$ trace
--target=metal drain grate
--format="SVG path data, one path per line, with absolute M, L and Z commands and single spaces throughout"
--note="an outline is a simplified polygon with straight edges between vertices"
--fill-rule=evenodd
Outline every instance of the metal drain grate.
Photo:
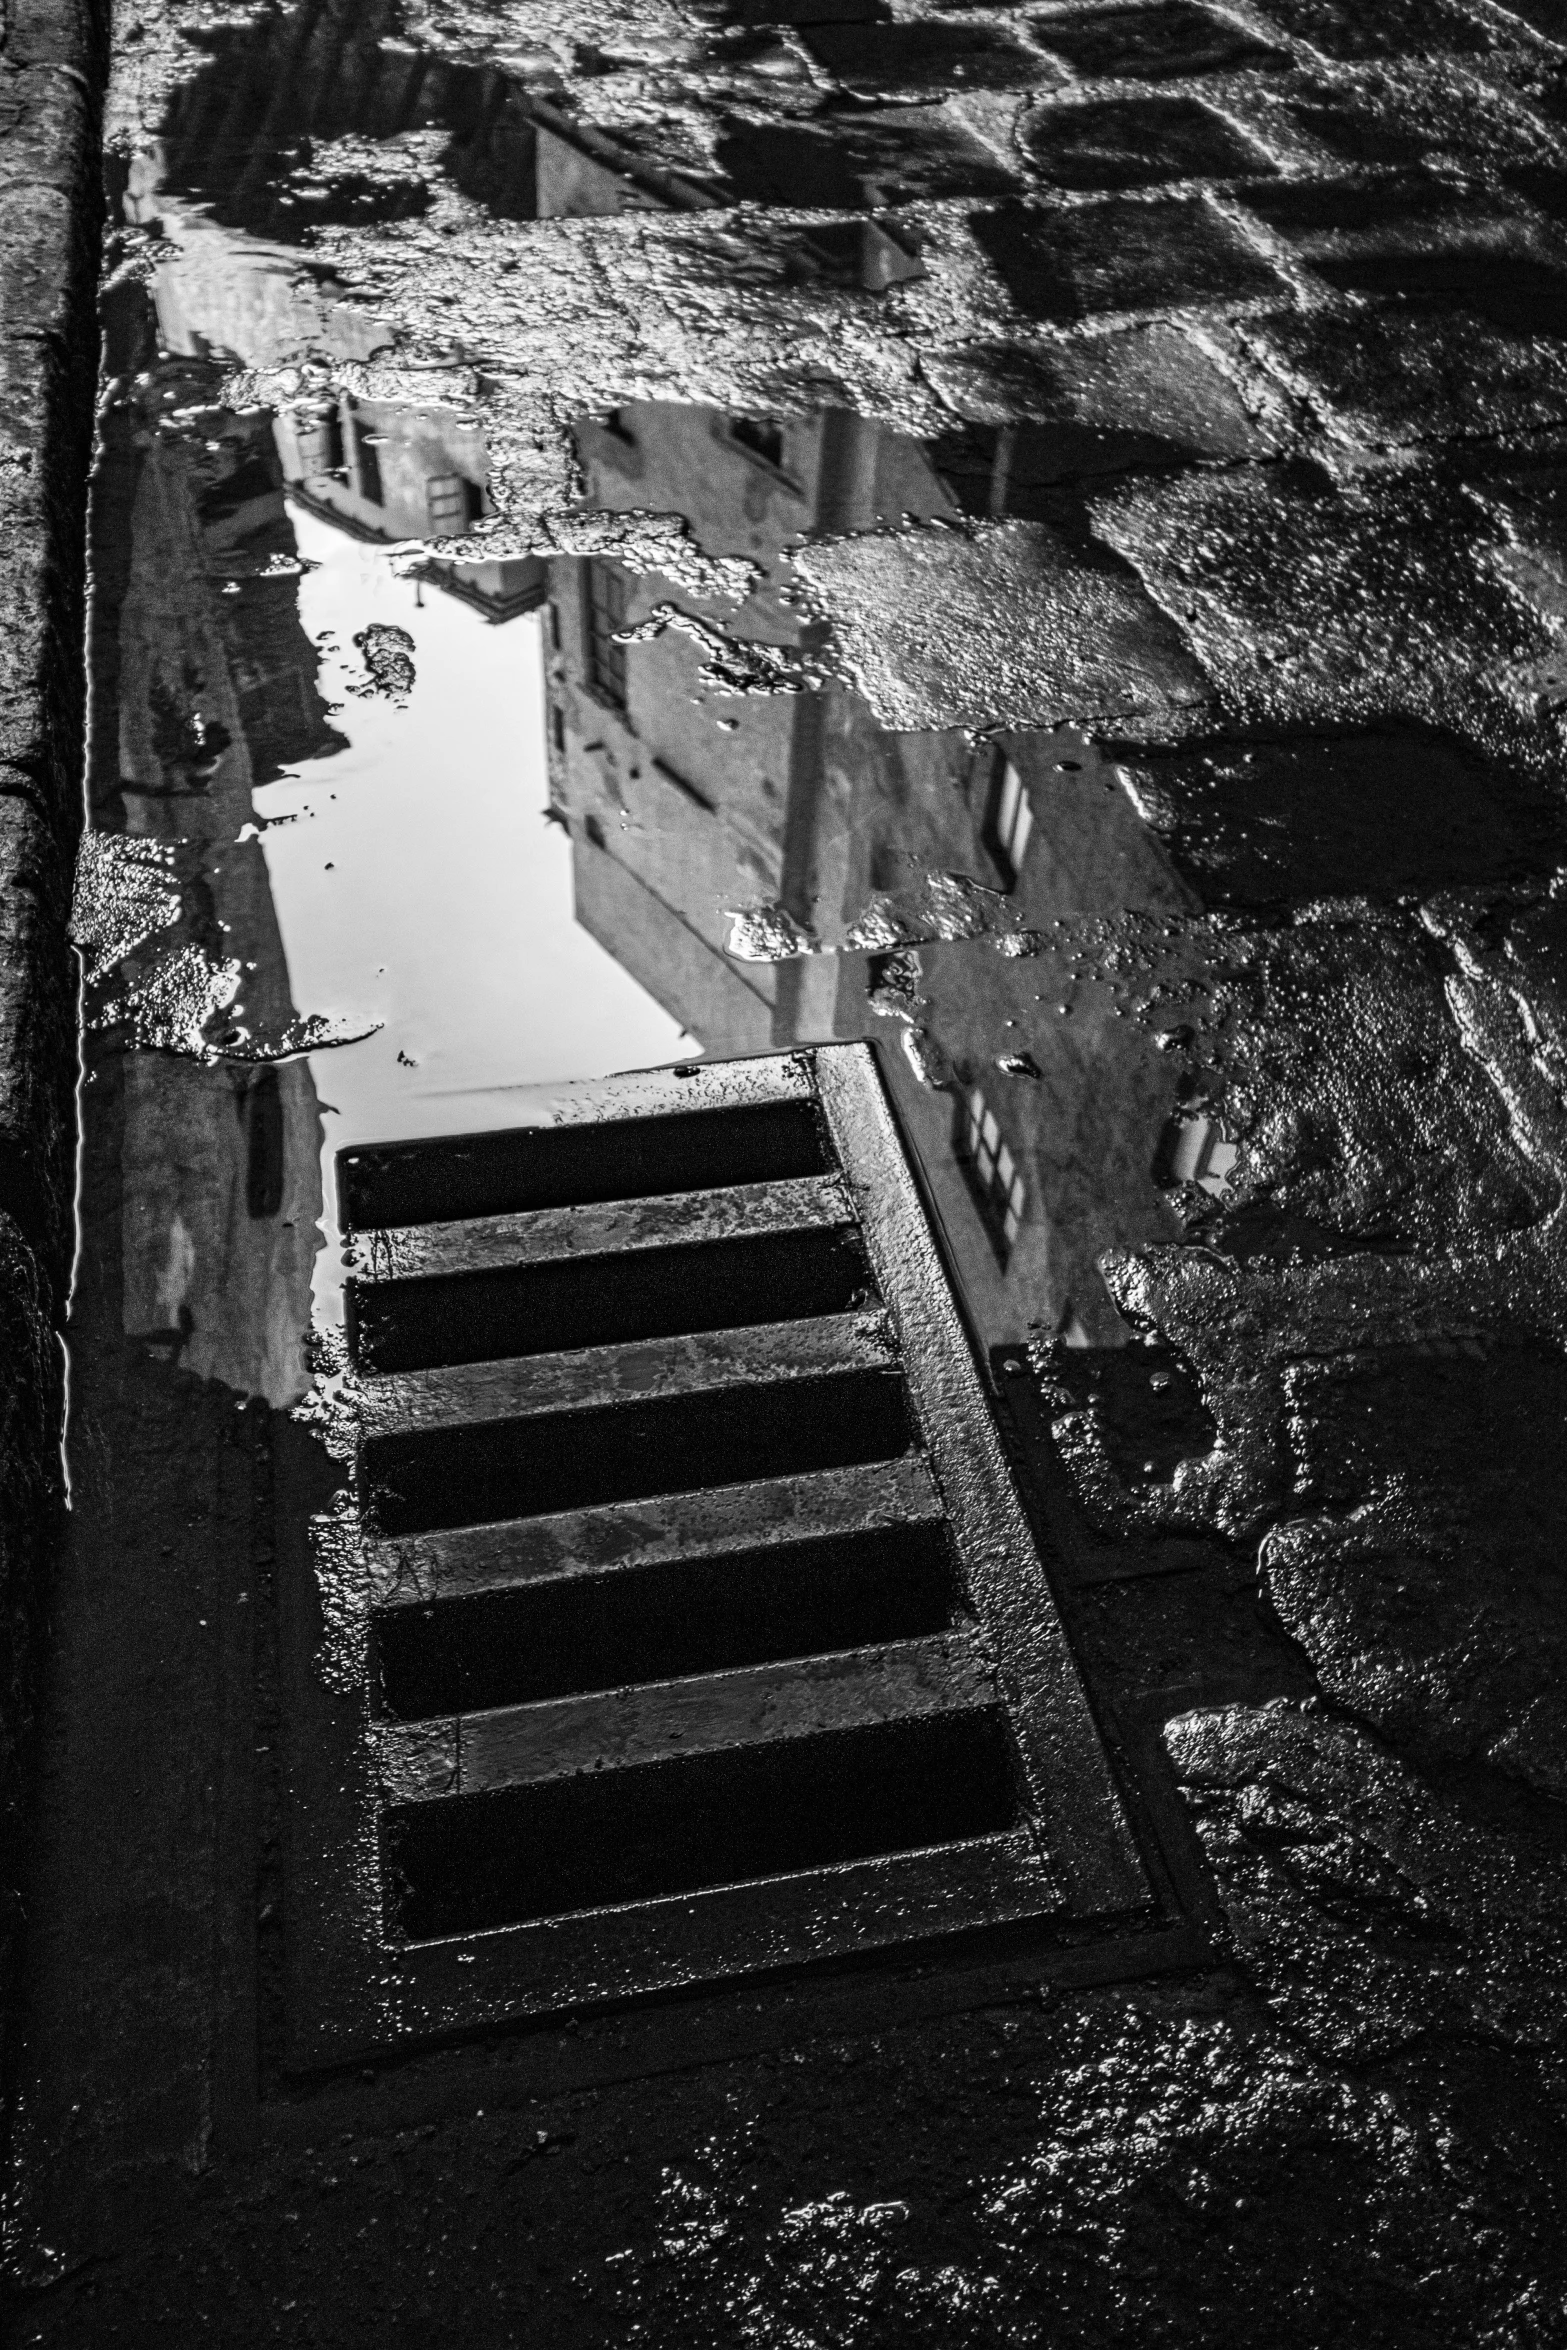
M 601 1084 L 552 1127 L 343 1153 L 339 1181 L 354 1254 L 348 1328 L 361 1397 L 354 1508 L 316 1519 L 314 1567 L 340 1650 L 335 1692 L 319 1671 L 320 1623 L 296 1617 L 290 1970 L 295 2056 L 314 2062 L 359 2048 L 1032 1918 L 1125 1914 L 1148 1901 L 1148 1886 L 1055 1612 L 869 1049 L 848 1045 Z

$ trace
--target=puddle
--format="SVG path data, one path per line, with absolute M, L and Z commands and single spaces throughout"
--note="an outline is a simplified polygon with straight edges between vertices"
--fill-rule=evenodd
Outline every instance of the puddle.
M 949 83 L 961 92 L 1053 87 L 1061 68 L 1022 39 L 984 26 L 860 24 L 840 8 L 797 15 L 790 44 L 772 10 L 767 24 L 689 36 L 691 80 L 723 84 L 710 109 L 639 113 L 614 86 L 628 60 L 602 59 L 599 120 L 562 87 L 562 75 L 538 55 L 508 71 L 420 51 L 399 34 L 388 10 L 362 9 L 349 27 L 307 9 L 213 30 L 201 41 L 210 61 L 175 91 L 161 127 L 159 179 L 163 192 L 210 206 L 217 223 L 266 239 L 307 247 L 326 226 L 364 227 L 424 217 L 443 182 L 503 220 L 529 220 L 704 209 L 740 201 L 767 206 L 872 209 L 918 199 L 1005 194 L 1019 185 L 1003 154 L 941 100 Z M 799 85 L 801 121 L 756 120 L 735 110 L 753 77 L 764 105 L 792 80 Z
M 213 30 L 203 42 L 211 60 L 175 92 L 163 122 L 159 176 L 162 189 L 210 204 L 217 222 L 266 238 L 306 244 L 323 224 L 363 225 L 422 216 L 443 177 L 503 219 L 598 216 L 642 209 L 701 207 L 715 199 L 700 180 L 669 169 L 664 158 L 560 109 L 556 77 L 546 69 L 512 75 L 421 52 L 398 35 L 392 10 L 370 6 L 349 21 L 308 8 Z
M 398 562 L 410 480 L 429 501 L 471 456 L 459 429 L 418 411 L 377 440 L 379 504 L 366 496 L 362 452 L 303 442 L 299 425 L 203 408 L 190 364 L 176 357 L 146 371 L 109 414 L 98 491 L 94 815 L 76 914 L 89 971 L 87 1121 L 118 1128 L 125 1330 L 155 1356 L 279 1406 L 304 1391 L 311 1312 L 330 1326 L 341 1310 L 332 1162 L 348 1143 L 537 1120 L 558 1082 L 692 1054 L 700 1048 L 573 917 L 570 844 L 547 819 L 538 564 Z M 360 517 L 385 513 L 384 544 Z
M 953 85 L 978 89 L 1051 86 L 1061 78 L 1057 66 L 1026 42 L 988 25 L 924 21 L 894 24 L 814 23 L 802 29 L 801 42 L 814 61 L 844 87 L 862 95 L 919 94 Z
M 1536 814 L 1436 728 L 1374 723 L 1329 743 L 1228 740 L 1210 675 L 1136 563 L 1125 476 L 1202 483 L 1276 445 L 1207 349 L 1168 322 L 1070 342 L 999 340 L 986 320 L 925 358 L 927 407 L 873 416 L 833 388 L 776 403 L 563 396 L 554 345 L 494 370 L 410 326 L 394 264 L 415 233 L 421 323 L 449 252 L 458 303 L 479 255 L 497 283 L 531 268 L 566 216 L 702 210 L 739 301 L 773 229 L 733 198 L 839 209 L 787 228 L 781 283 L 843 308 L 925 298 L 953 233 L 966 234 L 1024 310 L 1046 321 L 1135 306 L 1150 256 L 1228 301 L 1266 294 L 1274 273 L 1205 200 L 1105 198 L 1124 234 L 1089 251 L 1077 213 L 1019 208 L 1007 193 L 1017 153 L 1069 186 L 1120 188 L 1129 152 L 1245 170 L 1239 134 L 1179 92 L 1112 102 L 1067 86 L 1111 69 L 1127 11 L 1011 29 L 819 15 L 703 33 L 750 61 L 813 60 L 761 126 L 701 107 L 655 158 L 619 63 L 568 85 L 538 62 L 485 71 L 423 55 L 366 12 L 330 57 L 302 18 L 221 30 L 126 178 L 130 246 L 108 298 L 117 377 L 98 492 L 96 822 L 126 842 L 91 930 L 93 1070 L 118 1055 L 135 1079 L 106 1091 L 143 1185 L 125 1325 L 174 1361 L 277 1403 L 303 1388 L 311 1314 L 330 1332 L 341 1307 L 332 1154 L 343 1145 L 539 1120 L 560 1088 L 613 1070 L 859 1036 L 875 1039 L 977 1334 L 987 1348 L 1120 1349 L 1131 1335 L 1100 1260 L 1216 1228 L 1243 1233 L 1259 1161 L 1213 1063 L 1248 923 L 1355 892 L 1386 902 L 1480 871 L 1503 882 L 1540 864 Z M 1168 11 L 1167 70 L 1271 71 L 1272 59 L 1206 10 Z M 944 86 L 975 60 L 969 114 L 904 101 L 927 50 Z M 897 173 L 982 212 L 936 221 Z M 1012 146 L 986 112 L 1026 80 Z M 169 1137 L 186 1117 L 208 1140 L 171 1171 Z M 583 110 L 583 92 L 620 108 L 614 139 Z M 1427 819 L 1413 837 L 1399 814 L 1418 775 Z
M 1185 444 L 1075 422 L 1081 391 L 1041 356 L 1019 421 L 961 423 L 926 441 L 836 407 L 779 416 L 655 400 L 576 418 L 577 506 L 550 525 L 559 552 L 473 557 L 496 513 L 481 412 L 323 378 L 312 352 L 369 360 L 396 331 L 307 255 L 317 228 L 415 219 L 452 184 L 511 217 L 615 209 L 602 189 L 544 201 L 539 98 L 515 88 L 409 55 L 363 27 L 337 77 L 307 74 L 281 20 L 213 37 L 215 59 L 171 103 L 162 147 L 131 169 L 125 210 L 141 236 L 109 297 L 116 377 L 97 496 L 95 836 L 79 927 L 92 958 L 87 1114 L 120 1120 L 126 1329 L 158 1358 L 281 1405 L 308 1385 L 311 1323 L 329 1334 L 342 1312 L 333 1158 L 345 1145 L 537 1121 L 563 1086 L 619 1069 L 858 1035 L 876 1037 L 979 1335 L 991 1346 L 1062 1332 L 1074 1346 L 1119 1346 L 1129 1334 L 1095 1267 L 1102 1250 L 1180 1234 L 1179 1071 L 1148 1030 L 1147 950 L 1116 927 L 1190 909 L 1193 895 L 1155 847 L 1129 781 L 1037 696 L 1019 733 L 1006 645 L 989 655 L 962 598 L 991 592 L 985 533 L 1011 532 L 1026 666 L 1105 664 L 1105 704 L 1124 717 L 1201 691 L 1167 650 L 1124 564 L 1088 541 L 1082 478 L 1185 456 Z M 869 219 L 810 229 L 821 272 L 918 276 L 918 246 Z M 930 557 L 930 642 L 904 647 L 875 585 Z M 1079 550 L 1077 606 L 1027 615 L 1038 533 Z M 907 156 L 893 112 L 864 118 L 842 153 L 870 173 L 878 140 Z M 1019 46 L 978 27 L 935 30 L 1003 72 Z M 235 365 L 268 369 L 285 405 L 234 409 Z M 810 25 L 806 46 L 854 62 L 843 26 Z M 488 164 L 507 142 L 522 177 L 502 185 Z M 782 168 L 764 143 L 743 169 Z

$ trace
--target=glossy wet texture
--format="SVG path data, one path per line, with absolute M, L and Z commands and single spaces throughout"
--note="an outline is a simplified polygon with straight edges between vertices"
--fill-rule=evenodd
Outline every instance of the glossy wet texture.
M 1564 1285 L 1567 94 L 1557 12 L 1435 0 L 1012 8 L 429 5 L 145 13 L 121 28 L 94 555 L 92 821 L 77 897 L 87 1025 L 73 1448 L 76 1535 L 59 1608 L 19 2227 L 39 2286 L 30 2340 L 277 2339 L 847 2344 L 1552 2342 L 1567 2324 L 1558 2236 L 1567 1750 L 1559 1539 Z M 1070 1630 L 1159 1888 L 1162 1966 L 1083 1933 L 861 1992 L 796 1986 L 652 2029 L 608 2019 L 326 2082 L 290 2069 L 280 1716 L 294 1674 L 342 1705 L 363 1680 L 361 1562 L 339 1497 L 352 1444 L 335 1153 L 549 1123 L 608 1072 L 873 1039 L 980 1355 L 1003 1402 Z M 866 1637 L 933 1638 L 942 1575 L 921 1550 L 902 1589 L 872 1551 L 812 1553 L 795 1588 L 761 1572 L 742 1623 L 719 1587 L 676 1641 L 661 1568 L 526 1632 L 550 1664 L 510 1671 L 519 1602 L 474 1602 L 430 1644 L 389 1616 L 373 1670 L 391 1716 L 578 1693 L 586 1645 L 632 1677 L 823 1654 L 822 1594 L 844 1577 Z M 589 1321 L 604 1345 L 703 1330 L 758 1284 L 792 1316 L 853 1306 L 853 1252 L 747 1241 L 669 1285 L 496 1275 L 461 1342 L 441 1298 L 381 1295 L 354 1336 L 369 1369 L 421 1371 Z M 495 1916 L 564 1901 L 595 1833 L 519 1819 L 482 1847 Z M 631 1890 L 711 1884 L 742 1824 L 674 1804 L 689 1834 L 616 1857 Z M 360 1158 L 360 1226 L 434 1221 L 450 1161 Z M 393 1496 L 410 1528 L 495 1514 L 482 1463 L 440 1461 Z M 310 1638 L 274 1608 L 293 1519 L 333 1524 Z M 948 1758 L 963 1835 L 1006 1814 L 984 1738 Z M 410 1826 L 407 1901 L 439 1931 L 458 1861 Z M 622 1500 L 611 1466 L 563 1448 L 538 1472 L 560 1507 Z M 888 1455 L 872 1377 L 834 1458 Z M 759 1779 L 753 1852 L 796 1849 Z M 670 1479 L 711 1439 L 649 1425 Z M 825 1782 L 812 1851 L 851 1854 Z M 894 1827 L 925 1781 L 866 1797 Z M 793 1422 L 730 1434 L 785 1457 Z

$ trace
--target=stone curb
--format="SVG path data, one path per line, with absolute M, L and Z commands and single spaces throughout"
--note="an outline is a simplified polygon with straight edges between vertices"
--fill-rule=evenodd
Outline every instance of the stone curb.
M 97 361 L 94 298 L 101 215 L 98 126 L 108 44 L 108 8 L 83 0 L 11 0 L 0 19 L 0 2086 L 13 2072 L 11 2021 L 25 1865 L 27 1754 L 47 1571 L 63 1511 L 64 1360 L 61 1342 L 74 1244 L 77 965 L 66 933 L 75 851 L 82 823 L 85 704 L 85 528 Z

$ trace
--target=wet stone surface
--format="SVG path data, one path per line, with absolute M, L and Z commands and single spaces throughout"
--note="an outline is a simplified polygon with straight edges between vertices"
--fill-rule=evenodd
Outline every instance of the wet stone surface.
M 1254 6 L 508 5 L 127 8 L 111 94 L 104 379 L 94 499 L 90 817 L 74 917 L 84 968 L 82 1247 L 72 1319 L 72 1538 L 55 1605 L 14 2222 L 26 2340 L 848 2344 L 1549 2344 L 1567 2335 L 1561 2232 L 1567 1755 L 1560 1540 L 1567 1163 L 1567 406 L 1567 28 L 1542 6 L 1258 0 Z M 822 1976 L 630 2019 L 612 2013 L 326 2074 L 290 2066 L 288 1690 L 309 1685 L 367 1752 L 365 1561 L 342 1496 L 355 1439 L 335 1154 L 377 1142 L 556 1124 L 608 1073 L 871 1039 L 1029 1490 L 1060 1605 L 1157 1882 L 1157 1934 L 939 1952 L 858 1986 Z M 288 1605 L 291 1532 L 313 1511 L 331 1527 L 305 1614 Z M 23 1344 L 43 1327 L 20 1272 L 7 1291 Z

